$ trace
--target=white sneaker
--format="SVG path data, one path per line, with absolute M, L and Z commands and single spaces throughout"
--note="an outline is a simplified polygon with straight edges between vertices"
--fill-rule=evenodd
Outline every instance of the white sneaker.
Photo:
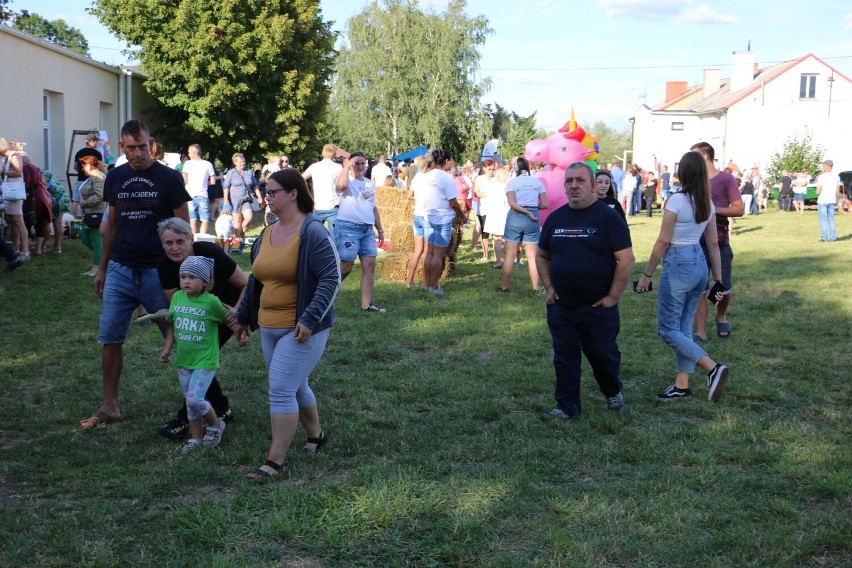
M 202 446 L 202 441 L 198 439 L 190 439 L 181 449 L 181 454 L 187 454 L 198 448 Z
M 221 443 L 222 435 L 227 424 L 221 418 L 215 426 L 205 426 L 205 433 L 201 443 L 204 447 L 213 447 L 217 446 Z

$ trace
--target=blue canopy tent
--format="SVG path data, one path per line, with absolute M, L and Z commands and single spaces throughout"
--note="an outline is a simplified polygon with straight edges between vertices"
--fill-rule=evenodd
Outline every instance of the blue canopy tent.
M 429 150 L 428 146 L 419 146 L 396 156 L 392 157 L 391 160 L 398 161 L 402 161 L 408 159 L 413 159 L 417 157 L 425 155 Z

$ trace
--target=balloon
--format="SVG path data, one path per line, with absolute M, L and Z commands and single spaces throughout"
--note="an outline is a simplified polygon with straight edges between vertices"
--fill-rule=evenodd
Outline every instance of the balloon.
M 545 186 L 550 208 L 540 211 L 540 221 L 542 225 L 550 212 L 555 210 L 567 203 L 567 198 L 564 188 L 564 178 L 567 167 L 572 163 L 584 161 L 593 151 L 585 148 L 579 141 L 567 137 L 566 133 L 558 132 L 543 140 L 539 139 L 530 141 L 526 146 L 524 154 L 525 158 L 532 162 L 546 162 L 549 166 L 535 175 Z

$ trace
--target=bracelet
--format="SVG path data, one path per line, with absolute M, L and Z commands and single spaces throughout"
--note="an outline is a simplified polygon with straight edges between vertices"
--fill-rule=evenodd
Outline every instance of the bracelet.
M 643 272 L 643 274 L 645 277 L 652 278 L 652 275 L 648 275 L 647 273 Z

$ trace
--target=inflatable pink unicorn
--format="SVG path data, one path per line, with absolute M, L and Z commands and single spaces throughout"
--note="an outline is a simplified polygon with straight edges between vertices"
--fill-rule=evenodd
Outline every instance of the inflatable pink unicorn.
M 564 186 L 564 178 L 567 167 L 574 162 L 583 162 L 595 151 L 586 147 L 576 139 L 577 133 L 569 134 L 567 125 L 558 132 L 545 139 L 533 139 L 526 146 L 524 156 L 530 163 L 543 162 L 547 164 L 546 168 L 534 175 L 545 185 L 550 208 L 540 211 L 540 221 L 542 225 L 550 212 L 554 211 L 568 202 Z

